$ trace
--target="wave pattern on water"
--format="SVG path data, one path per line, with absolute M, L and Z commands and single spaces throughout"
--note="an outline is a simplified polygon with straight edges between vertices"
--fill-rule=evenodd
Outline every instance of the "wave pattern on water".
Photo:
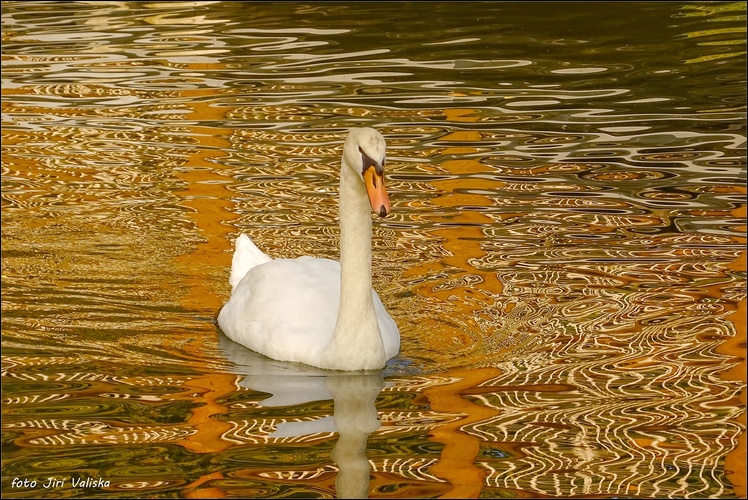
M 99 496 L 332 496 L 352 471 L 334 461 L 336 444 L 357 441 L 332 423 L 366 385 L 352 377 L 319 388 L 320 374 L 301 378 L 319 398 L 273 406 L 279 396 L 264 385 L 251 386 L 244 362 L 217 335 L 213 317 L 229 292 L 230 241 L 244 231 L 273 257 L 317 256 L 337 259 L 337 174 L 344 135 L 351 126 L 375 126 L 388 142 L 387 185 L 394 213 L 374 225 L 374 285 L 403 332 L 402 354 L 385 369 L 386 385 L 375 400 L 379 427 L 368 435 L 364 470 L 371 494 L 411 496 L 589 495 L 733 498 L 745 493 L 731 475 L 739 448 L 745 381 L 725 378 L 745 358 L 738 315 L 745 305 L 745 3 L 542 4 L 542 14 L 529 4 L 471 2 L 400 5 L 327 3 L 67 3 L 3 2 L 2 322 L 3 444 L 12 459 L 4 460 L 3 497 L 24 498 L 39 493 L 10 487 L 10 478 L 69 477 L 90 469 L 112 480 Z

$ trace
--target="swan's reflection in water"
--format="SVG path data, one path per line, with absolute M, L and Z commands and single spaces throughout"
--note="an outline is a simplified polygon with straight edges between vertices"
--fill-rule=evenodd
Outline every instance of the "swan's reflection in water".
M 366 456 L 368 436 L 380 427 L 375 401 L 385 385 L 381 371 L 363 372 L 345 372 L 329 371 L 294 363 L 286 363 L 264 357 L 230 340 L 224 334 L 219 334 L 219 345 L 228 360 L 235 364 L 234 372 L 244 377 L 238 382 L 241 387 L 272 394 L 260 403 L 264 407 L 296 406 L 311 402 L 333 400 L 335 414 L 310 421 L 285 422 L 278 425 L 271 436 L 277 438 L 301 436 L 329 432 L 338 432 L 338 439 L 332 450 L 331 458 L 337 466 L 336 493 L 339 498 L 368 498 L 370 478 L 370 464 Z

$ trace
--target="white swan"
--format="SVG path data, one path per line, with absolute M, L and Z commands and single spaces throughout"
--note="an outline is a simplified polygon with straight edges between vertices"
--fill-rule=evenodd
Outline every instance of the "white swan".
M 325 369 L 344 370 L 381 369 L 387 360 L 399 352 L 400 338 L 397 326 L 372 288 L 371 244 L 372 222 L 370 208 L 382 218 L 390 212 L 390 203 L 384 186 L 385 142 L 381 134 L 372 128 L 352 129 L 345 140 L 340 172 L 339 210 L 340 220 L 340 263 L 332 260 L 305 256 L 294 259 L 272 259 L 257 248 L 244 233 L 237 238 L 229 282 L 232 286 L 232 295 L 219 313 L 218 324 L 228 338 L 275 360 L 299 362 Z

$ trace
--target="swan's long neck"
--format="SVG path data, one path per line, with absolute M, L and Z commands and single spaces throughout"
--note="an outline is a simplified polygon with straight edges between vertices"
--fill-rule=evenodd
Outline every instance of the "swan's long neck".
M 372 225 L 370 204 L 362 181 L 348 165 L 344 163 L 341 168 L 339 197 L 340 233 L 341 294 L 337 321 L 333 335 L 327 350 L 327 354 L 336 358 L 349 360 L 351 367 L 346 369 L 377 369 L 383 367 L 386 360 L 381 335 L 376 317 L 373 300 L 371 273 L 372 254 L 371 249 Z

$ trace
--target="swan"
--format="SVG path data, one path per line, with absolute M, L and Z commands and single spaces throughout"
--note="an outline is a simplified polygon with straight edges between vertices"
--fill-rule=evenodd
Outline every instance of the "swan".
M 372 219 L 370 210 L 384 218 L 392 209 L 384 186 L 385 144 L 383 136 L 373 128 L 355 128 L 350 131 L 345 139 L 341 164 L 339 196 L 340 261 L 304 256 L 293 259 L 273 259 L 260 250 L 245 233 L 236 239 L 229 282 L 232 287 L 231 296 L 218 315 L 218 325 L 228 338 L 274 360 L 298 362 L 320 368 L 334 370 L 376 370 L 384 367 L 387 360 L 399 353 L 400 339 L 398 327 L 386 310 L 372 285 Z

